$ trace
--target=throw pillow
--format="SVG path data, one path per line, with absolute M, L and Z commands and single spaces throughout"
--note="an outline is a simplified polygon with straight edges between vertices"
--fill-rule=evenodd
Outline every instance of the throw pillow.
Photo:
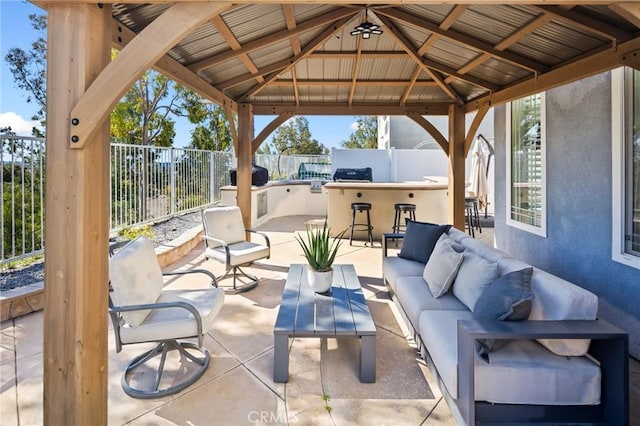
M 434 248 L 436 243 L 441 235 L 445 233 L 450 229 L 451 225 L 440 225 L 429 223 L 407 220 L 407 223 L 404 240 L 398 256 L 407 259 L 416 261 L 422 263 L 426 263 Z
M 423 272 L 423 278 L 427 283 L 434 298 L 438 298 L 445 294 L 450 288 L 455 278 L 459 268 L 463 260 L 463 254 L 455 249 L 455 243 L 444 233 L 438 240 L 428 260 Z
M 531 279 L 533 268 L 527 268 L 511 272 L 499 278 L 485 290 L 476 303 L 473 310 L 473 318 L 477 320 L 526 320 L 529 316 L 534 295 L 531 289 Z M 490 352 L 498 349 L 506 344 L 507 340 L 483 339 L 477 341 L 479 355 L 485 355 Z
M 464 251 L 464 259 L 459 270 L 453 286 L 453 294 L 471 310 L 473 311 L 477 301 L 487 287 L 493 283 L 499 276 L 497 262 L 492 262 L 470 250 Z

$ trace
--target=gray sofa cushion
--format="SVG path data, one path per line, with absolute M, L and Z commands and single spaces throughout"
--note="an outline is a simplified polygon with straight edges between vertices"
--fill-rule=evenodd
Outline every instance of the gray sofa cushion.
M 464 259 L 459 269 L 453 285 L 453 294 L 459 299 L 472 311 L 477 301 L 486 288 L 498 278 L 498 274 L 497 261 L 488 260 L 484 257 L 472 250 L 467 249 L 464 253 Z
M 477 320 L 526 320 L 531 312 L 532 300 L 534 296 L 531 290 L 530 285 L 533 268 L 529 267 L 518 271 L 511 272 L 499 278 L 486 289 L 477 301 L 473 311 L 473 318 Z M 479 354 L 484 355 L 491 351 L 498 349 L 509 341 L 504 340 L 482 339 L 477 341 Z
M 535 341 L 523 340 L 515 340 L 510 342 L 499 350 L 489 353 L 488 362 L 476 354 L 474 362 L 475 374 L 475 400 L 496 403 L 566 405 L 585 405 L 598 404 L 600 400 L 601 374 L 598 365 L 586 357 L 564 357 L 555 355 Z M 425 310 L 420 316 L 419 321 L 420 335 L 447 389 L 453 398 L 458 398 L 457 379 L 457 321 L 473 319 L 470 311 L 441 311 Z
M 402 307 L 412 326 L 419 334 L 419 317 L 423 310 L 445 310 L 468 311 L 465 305 L 452 295 L 450 292 L 436 299 L 432 294 L 429 289 L 426 282 L 420 277 L 402 277 L 397 280 L 394 290 L 398 299 L 402 301 Z
M 406 231 L 401 250 L 398 256 L 405 259 L 417 261 L 425 264 L 432 252 L 439 237 L 450 229 L 452 225 L 440 225 L 429 223 L 407 220 Z
M 454 245 L 458 244 L 454 242 L 444 233 L 437 242 L 431 255 L 424 268 L 423 277 L 427 283 L 431 292 L 436 299 L 448 292 L 457 274 L 459 268 L 463 260 L 463 254 L 455 250 Z
M 398 257 L 390 256 L 383 258 L 383 275 L 385 279 L 389 284 L 394 293 L 399 277 L 409 277 L 414 276 L 422 278 L 425 265 L 422 263 Z

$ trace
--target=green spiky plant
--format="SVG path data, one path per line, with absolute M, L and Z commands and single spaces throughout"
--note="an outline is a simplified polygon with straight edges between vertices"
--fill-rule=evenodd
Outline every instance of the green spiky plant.
M 299 234 L 295 236 L 299 243 L 310 266 L 314 270 L 320 272 L 325 272 L 331 270 L 334 261 L 341 243 L 341 239 L 346 230 L 342 231 L 335 237 L 331 237 L 331 229 L 328 227 L 326 219 L 321 230 L 307 224 L 306 227 L 306 241 Z

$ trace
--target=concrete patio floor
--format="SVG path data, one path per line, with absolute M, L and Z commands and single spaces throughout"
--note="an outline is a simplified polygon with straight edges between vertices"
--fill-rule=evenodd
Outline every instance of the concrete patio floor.
M 133 399 L 125 394 L 120 385 L 121 370 L 132 358 L 148 349 L 151 345 L 129 345 L 117 354 L 110 323 L 109 344 L 108 421 L 110 425 L 238 425 L 261 424 L 348 425 L 455 425 L 454 420 L 429 370 L 406 338 L 406 331 L 399 325 L 397 313 L 383 285 L 381 269 L 382 251 L 379 242 L 368 248 L 361 242 L 343 243 L 336 263 L 354 263 L 377 328 L 377 381 L 371 384 L 361 384 L 358 377 L 358 342 L 353 339 L 293 339 L 290 351 L 290 376 L 288 384 L 274 383 L 272 377 L 273 355 L 273 329 L 288 268 L 291 263 L 305 263 L 293 232 L 304 229 L 304 223 L 313 217 L 296 216 L 274 219 L 257 229 L 269 233 L 272 246 L 272 258 L 254 263 L 245 270 L 262 278 L 258 287 L 246 293 L 226 296 L 224 305 L 204 343 L 211 353 L 211 363 L 205 375 L 193 385 L 176 395 L 150 400 Z M 43 425 L 42 356 L 43 352 L 42 311 L 0 323 L 0 422 L 4 425 Z M 166 270 L 204 268 L 219 274 L 224 271 L 221 264 L 204 260 L 201 245 Z M 202 278 L 180 278 L 167 281 L 169 287 L 194 287 L 208 285 Z M 486 229 L 475 237 L 493 245 L 493 228 Z M 632 377 L 638 378 L 640 370 L 635 363 L 632 367 Z

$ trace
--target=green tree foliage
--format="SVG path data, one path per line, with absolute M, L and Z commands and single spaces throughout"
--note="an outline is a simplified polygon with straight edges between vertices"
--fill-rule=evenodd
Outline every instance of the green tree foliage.
M 205 100 L 196 93 L 183 87 L 179 87 L 178 94 L 182 100 L 180 111 L 192 124 L 196 124 L 196 127 L 192 130 L 190 147 L 198 149 L 217 151 L 231 151 L 233 148 L 233 143 L 230 126 L 223 107 Z
M 268 142 L 263 142 L 258 148 L 256 152 L 258 154 L 271 155 L 275 154 L 275 150 L 273 148 Z
M 377 117 L 373 116 L 357 116 L 357 129 L 350 135 L 349 139 L 340 143 L 343 148 L 356 149 L 376 149 L 378 145 L 378 134 Z
M 134 84 L 112 111 L 110 129 L 113 141 L 123 143 L 170 147 L 175 135 L 174 120 L 168 115 L 180 113 L 178 105 L 179 99 L 179 93 L 173 89 L 174 83 L 162 74 L 149 70 L 138 80 Z
M 316 140 L 311 137 L 308 120 L 303 116 L 296 116 L 293 120 L 289 120 L 286 124 L 281 125 L 276 131 L 272 141 L 276 153 L 281 153 L 285 152 L 291 155 L 297 154 L 304 155 L 320 155 L 329 153 L 329 149 Z
M 47 26 L 46 15 L 41 15 L 31 14 L 29 19 L 34 30 L 40 35 L 31 45 L 31 51 L 26 51 L 20 48 L 10 48 L 4 59 L 9 64 L 9 69 L 18 88 L 23 89 L 26 93 L 26 99 L 27 103 L 35 103 L 38 108 L 32 119 L 44 122 L 46 106 L 46 49 L 47 45 L 46 38 L 46 30 Z

